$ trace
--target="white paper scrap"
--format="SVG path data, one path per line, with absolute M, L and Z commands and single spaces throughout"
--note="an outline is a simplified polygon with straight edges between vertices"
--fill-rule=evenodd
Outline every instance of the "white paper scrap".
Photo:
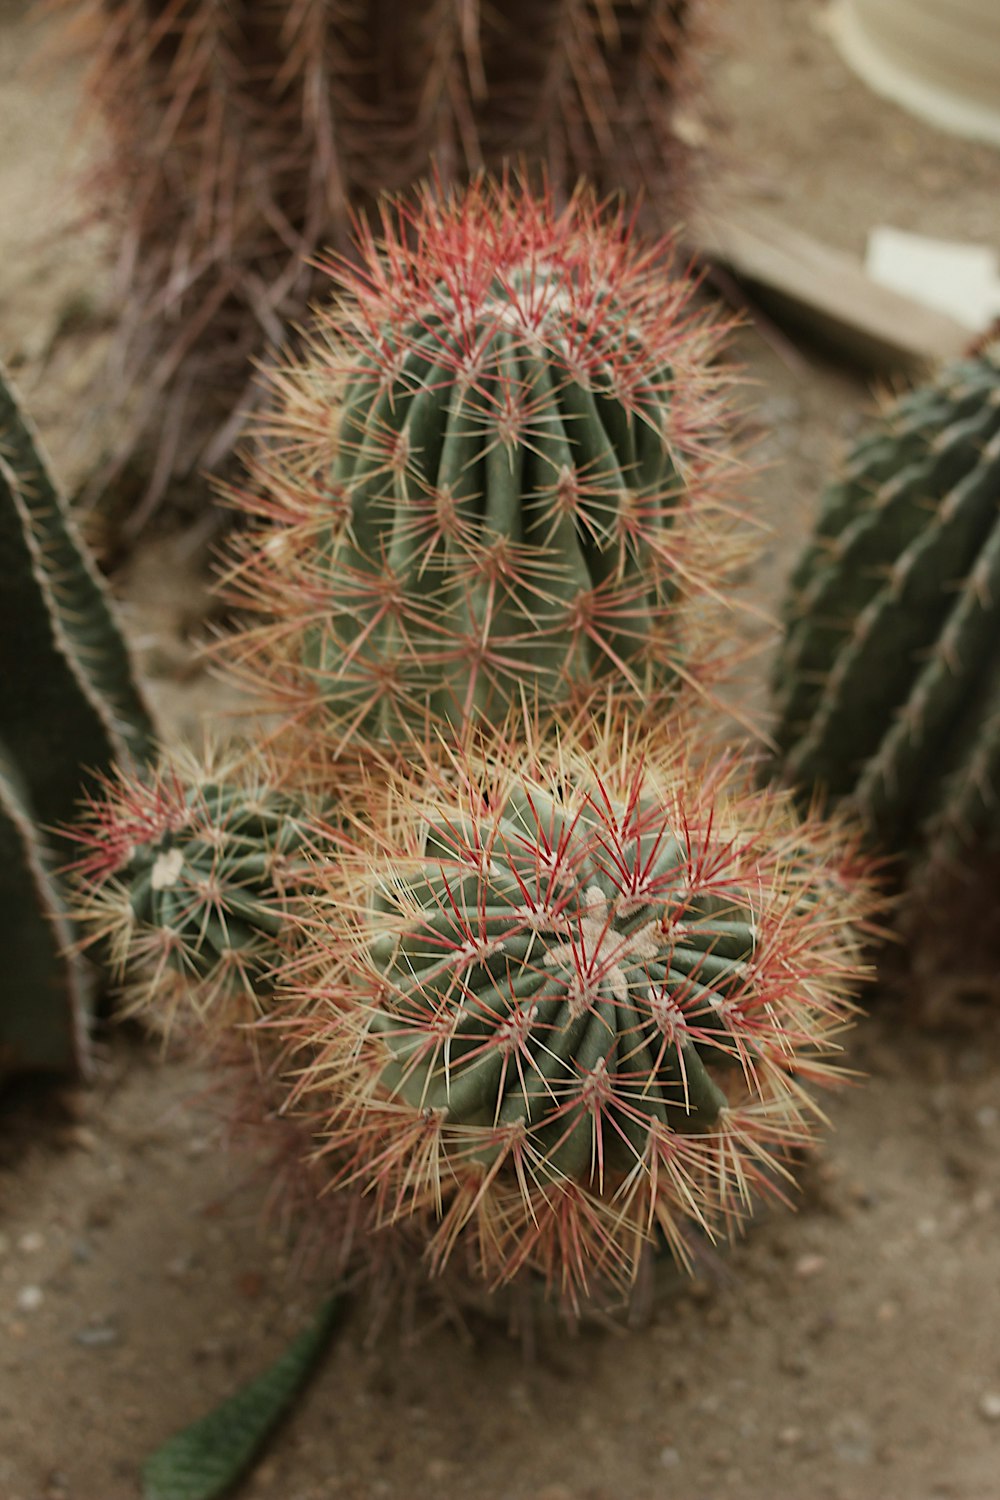
M 866 272 L 874 282 L 911 297 L 928 307 L 948 314 L 971 330 L 983 332 L 1000 313 L 1000 257 L 990 247 L 930 238 L 886 226 L 878 226 L 869 232 L 865 264 Z

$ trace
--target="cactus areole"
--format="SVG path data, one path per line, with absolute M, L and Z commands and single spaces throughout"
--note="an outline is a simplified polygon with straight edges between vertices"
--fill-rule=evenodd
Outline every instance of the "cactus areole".
M 718 509 L 718 481 L 731 465 L 711 439 L 718 420 L 717 379 L 708 370 L 720 334 L 690 309 L 691 286 L 655 263 L 657 251 L 638 248 L 622 218 L 604 220 L 591 200 L 580 197 L 558 216 L 547 201 L 506 187 L 480 185 L 443 204 L 428 196 L 415 209 L 386 210 L 382 239 L 362 242 L 360 268 L 334 267 L 342 292 L 301 368 L 280 375 L 284 443 L 264 465 L 270 513 L 311 486 L 298 522 L 252 558 L 250 597 L 268 602 L 282 650 L 298 615 L 303 672 L 333 720 L 376 738 L 395 739 L 434 723 L 498 722 L 523 701 L 543 709 L 579 699 L 600 678 L 615 678 L 634 696 L 658 690 L 687 672 L 690 644 L 679 621 L 685 600 L 714 591 L 725 568 L 724 524 L 701 573 L 693 558 L 695 524 Z

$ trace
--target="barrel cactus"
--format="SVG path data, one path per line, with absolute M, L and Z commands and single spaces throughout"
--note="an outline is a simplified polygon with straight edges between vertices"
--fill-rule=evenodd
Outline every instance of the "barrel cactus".
M 835 1039 L 852 1013 L 851 992 L 862 974 L 856 932 L 870 910 L 870 884 L 828 826 L 799 823 L 784 793 L 754 790 L 733 762 L 689 767 L 678 749 L 682 730 L 636 740 L 613 730 L 586 750 L 569 742 L 521 746 L 395 779 L 352 850 L 331 864 L 278 1016 L 295 1058 L 297 1104 L 340 1177 L 372 1191 L 385 1221 L 426 1220 L 431 1264 L 440 1269 L 457 1245 L 475 1246 L 481 1273 L 496 1284 L 531 1266 L 562 1291 L 578 1292 L 596 1280 L 630 1281 L 644 1244 L 659 1230 L 682 1261 L 692 1221 L 712 1233 L 738 1224 L 756 1192 L 779 1189 L 790 1151 L 809 1141 L 820 1113 L 805 1085 L 833 1079 Z
M 1000 344 L 994 342 L 889 405 L 849 456 L 841 477 L 826 491 L 816 535 L 797 568 L 787 612 L 787 630 L 776 673 L 779 719 L 776 737 L 792 780 L 852 806 L 887 847 L 947 852 L 980 837 L 992 839 L 1000 832 L 1000 516 Z
M 337 299 L 324 310 L 308 356 L 272 377 L 273 412 L 263 427 L 252 489 L 238 498 L 266 523 L 244 540 L 235 598 L 264 617 L 227 649 L 255 684 L 269 676 L 296 719 L 318 708 L 336 735 L 388 742 L 424 733 L 427 725 L 497 724 L 520 703 L 545 711 L 581 700 L 602 679 L 640 700 L 709 675 L 725 630 L 707 630 L 733 557 L 726 488 L 737 467 L 722 434 L 724 377 L 710 366 L 723 329 L 691 306 L 692 286 L 658 261 L 663 247 L 641 247 L 621 213 L 609 219 L 582 193 L 563 211 L 519 186 L 479 183 L 463 195 L 386 208 L 381 241 L 362 237 L 359 264 L 336 265 Z
M 258 1014 L 270 990 L 269 973 L 279 955 L 308 840 L 308 818 L 302 798 L 276 786 L 275 770 L 251 755 L 224 763 L 197 764 L 191 757 L 175 756 L 141 777 L 118 771 L 88 797 L 86 810 L 70 833 L 77 845 L 75 914 L 89 945 L 101 944 L 111 972 L 125 983 L 126 1007 L 166 1032 L 180 1014 L 184 1023 L 217 1028 Z

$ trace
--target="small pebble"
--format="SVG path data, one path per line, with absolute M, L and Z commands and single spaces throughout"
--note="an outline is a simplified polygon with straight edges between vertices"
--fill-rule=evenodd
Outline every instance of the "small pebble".
M 23 1254 L 35 1254 L 44 1247 L 44 1238 L 42 1234 L 36 1231 L 30 1231 L 22 1235 L 18 1242 L 18 1247 Z
M 679 1466 L 681 1462 L 681 1456 L 679 1451 L 675 1447 L 667 1446 L 660 1449 L 659 1459 L 660 1465 L 665 1468 L 673 1468 Z
M 99 1324 L 89 1326 L 74 1333 L 73 1338 L 76 1343 L 87 1348 L 95 1348 L 112 1346 L 120 1342 L 120 1333 L 112 1324 Z
M 874 1441 L 871 1426 L 862 1414 L 848 1412 L 835 1419 L 830 1425 L 831 1447 L 835 1457 L 843 1462 L 858 1465 L 866 1465 L 872 1462 L 874 1455 Z
M 990 1391 L 984 1393 L 979 1399 L 979 1411 L 985 1419 L 992 1422 L 1000 1420 L 1000 1391 Z
M 827 1261 L 825 1256 L 818 1254 L 807 1254 L 800 1257 L 796 1262 L 794 1268 L 794 1275 L 800 1279 L 809 1279 L 817 1275 L 826 1267 Z
M 802 1435 L 802 1430 L 794 1426 L 788 1426 L 781 1429 L 777 1435 L 777 1442 L 780 1447 L 787 1448 L 795 1447 L 800 1442 Z
M 44 1294 L 41 1288 L 35 1285 L 29 1285 L 22 1288 L 17 1295 L 17 1306 L 20 1311 L 30 1312 L 38 1309 L 44 1301 Z

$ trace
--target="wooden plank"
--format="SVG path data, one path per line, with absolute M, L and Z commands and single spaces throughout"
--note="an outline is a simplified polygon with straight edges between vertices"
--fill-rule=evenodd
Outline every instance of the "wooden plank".
M 974 333 L 950 317 L 872 281 L 854 258 L 781 221 L 778 217 L 734 195 L 712 194 L 691 217 L 686 237 L 698 256 L 728 268 L 776 318 L 804 330 L 844 355 L 879 370 L 924 366 L 956 357 L 974 341 Z

